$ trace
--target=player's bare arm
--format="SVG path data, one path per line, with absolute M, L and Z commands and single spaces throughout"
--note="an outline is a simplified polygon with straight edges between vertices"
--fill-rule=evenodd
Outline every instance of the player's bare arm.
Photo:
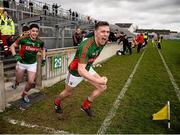
M 79 63 L 78 66 L 78 71 L 80 75 L 86 79 L 95 83 L 102 84 L 100 85 L 105 85 L 107 81 L 107 80 L 101 77 L 99 78 L 97 78 L 89 73 L 85 68 L 86 66 L 86 64 Z
M 15 47 L 18 45 L 14 42 L 10 47 L 10 49 L 12 53 L 13 56 L 16 54 Z

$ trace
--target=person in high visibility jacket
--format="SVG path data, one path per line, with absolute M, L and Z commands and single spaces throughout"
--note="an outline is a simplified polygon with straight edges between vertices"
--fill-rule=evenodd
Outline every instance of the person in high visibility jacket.
M 145 47 L 147 45 L 148 41 L 148 33 L 146 32 L 143 34 L 144 38 L 144 43 L 143 47 Z
M 12 42 L 12 38 L 15 33 L 15 26 L 13 20 L 11 18 L 8 14 L 7 9 L 6 11 L 5 9 L 0 17 L 0 38 L 2 41 L 3 45 L 4 53 L 6 56 L 11 54 L 10 49 L 9 51 L 9 46 L 10 46 Z

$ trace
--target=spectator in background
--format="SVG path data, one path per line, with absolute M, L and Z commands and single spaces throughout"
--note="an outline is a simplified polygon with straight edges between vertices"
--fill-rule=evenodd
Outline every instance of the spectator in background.
M 78 21 L 78 18 L 79 16 L 77 12 L 75 13 L 75 17 L 76 19 L 74 20 Z
M 56 17 L 58 14 L 58 9 L 60 6 L 59 7 L 56 3 L 54 6 L 55 12 Z
M 15 26 L 13 21 L 9 15 L 8 14 L 7 10 L 4 10 L 0 18 L 0 39 L 2 40 L 3 44 L 4 51 L 4 55 L 7 56 L 11 54 L 10 49 L 9 51 L 9 46 L 10 46 L 12 42 L 13 36 L 15 33 Z
M 24 0 L 24 3 L 25 7 L 28 7 L 28 0 Z
M 139 35 L 138 33 L 136 40 L 138 45 L 137 46 L 137 53 L 139 53 L 141 48 L 142 48 L 142 46 L 144 42 L 144 37 L 142 33 L 140 33 Z
M 9 0 L 3 0 L 3 7 L 5 8 L 9 8 Z
M 91 17 L 89 16 L 87 16 L 87 20 L 89 24 L 91 21 Z
M 72 20 L 72 13 L 71 9 L 67 10 L 69 11 L 69 19 Z
M 29 1 L 29 8 L 31 13 L 35 12 L 33 10 L 33 2 L 30 0 Z M 32 13 L 30 16 L 32 17 Z
M 24 4 L 24 0 L 19 0 L 19 4 L 25 5 Z
M 22 29 L 22 34 L 20 34 L 20 35 L 15 37 L 13 40 L 14 43 L 19 37 L 25 36 L 28 36 L 30 34 L 30 30 L 28 26 L 23 26 Z
M 90 30 L 89 33 L 88 31 L 85 37 L 85 38 L 89 38 L 93 36 L 94 36 L 94 31 Z
M 45 5 L 43 5 L 44 16 L 45 15 L 49 14 L 48 13 L 49 8 L 48 7 L 46 3 L 45 2 Z
M 146 46 L 148 43 L 148 33 L 146 31 L 143 36 L 144 36 L 144 42 L 143 47 L 147 47 Z
M 94 20 L 94 24 L 98 23 L 97 22 L 97 20 Z
M 72 20 L 75 21 L 75 12 L 73 10 L 72 15 Z
M 117 40 L 116 33 L 112 32 L 110 32 L 109 37 L 109 42 L 116 42 Z
M 86 38 L 87 32 L 86 31 L 82 31 L 81 33 L 82 37 L 82 41 Z
M 80 27 L 77 26 L 74 34 L 73 35 L 73 46 L 78 46 L 82 40 L 81 30 Z
M 162 40 L 161 42 L 161 37 L 159 33 L 157 35 L 157 48 L 160 49 L 161 49 L 161 44 Z
M 124 56 L 127 50 L 128 49 L 130 56 L 132 53 L 131 44 L 129 43 L 128 38 L 126 34 L 123 34 L 120 40 L 121 41 L 123 42 L 123 49 L 122 53 Z
M 52 13 L 54 17 L 55 14 L 55 4 L 53 2 L 52 9 Z
M 22 11 L 23 9 L 24 11 L 24 6 L 25 8 L 24 4 L 24 0 L 19 0 L 19 5 Z
M 72 13 L 71 9 L 67 10 L 69 11 L 69 14 L 71 17 Z
M 11 5 L 12 5 L 12 9 L 16 9 L 16 1 L 14 0 L 12 0 Z
M 26 0 L 19 0 L 19 3 L 20 5 L 23 9 L 28 7 L 28 1 Z
M 15 0 L 12 0 L 11 5 L 12 10 L 13 9 L 17 9 L 17 5 Z M 12 16 L 15 17 L 16 13 L 16 10 L 13 10 L 12 12 Z

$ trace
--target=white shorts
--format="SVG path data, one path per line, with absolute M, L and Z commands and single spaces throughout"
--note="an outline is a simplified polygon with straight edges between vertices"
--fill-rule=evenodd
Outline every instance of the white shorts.
M 85 79 L 82 77 L 78 77 L 73 75 L 69 73 L 68 74 L 65 81 L 66 84 L 71 87 L 76 87 L 79 83 L 83 81 Z M 90 74 L 92 75 L 96 74 L 96 71 L 91 67 L 89 71 Z
M 17 61 L 16 69 L 19 69 L 17 68 L 24 70 L 30 71 L 31 72 L 35 72 L 36 74 L 37 66 L 37 62 L 32 64 L 25 64 L 18 62 Z

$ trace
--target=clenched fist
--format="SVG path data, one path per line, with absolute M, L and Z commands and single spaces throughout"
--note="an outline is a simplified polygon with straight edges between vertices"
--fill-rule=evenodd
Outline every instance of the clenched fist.
M 105 82 L 106 85 L 108 80 L 107 78 L 108 77 L 102 76 L 104 77 L 101 77 Z

